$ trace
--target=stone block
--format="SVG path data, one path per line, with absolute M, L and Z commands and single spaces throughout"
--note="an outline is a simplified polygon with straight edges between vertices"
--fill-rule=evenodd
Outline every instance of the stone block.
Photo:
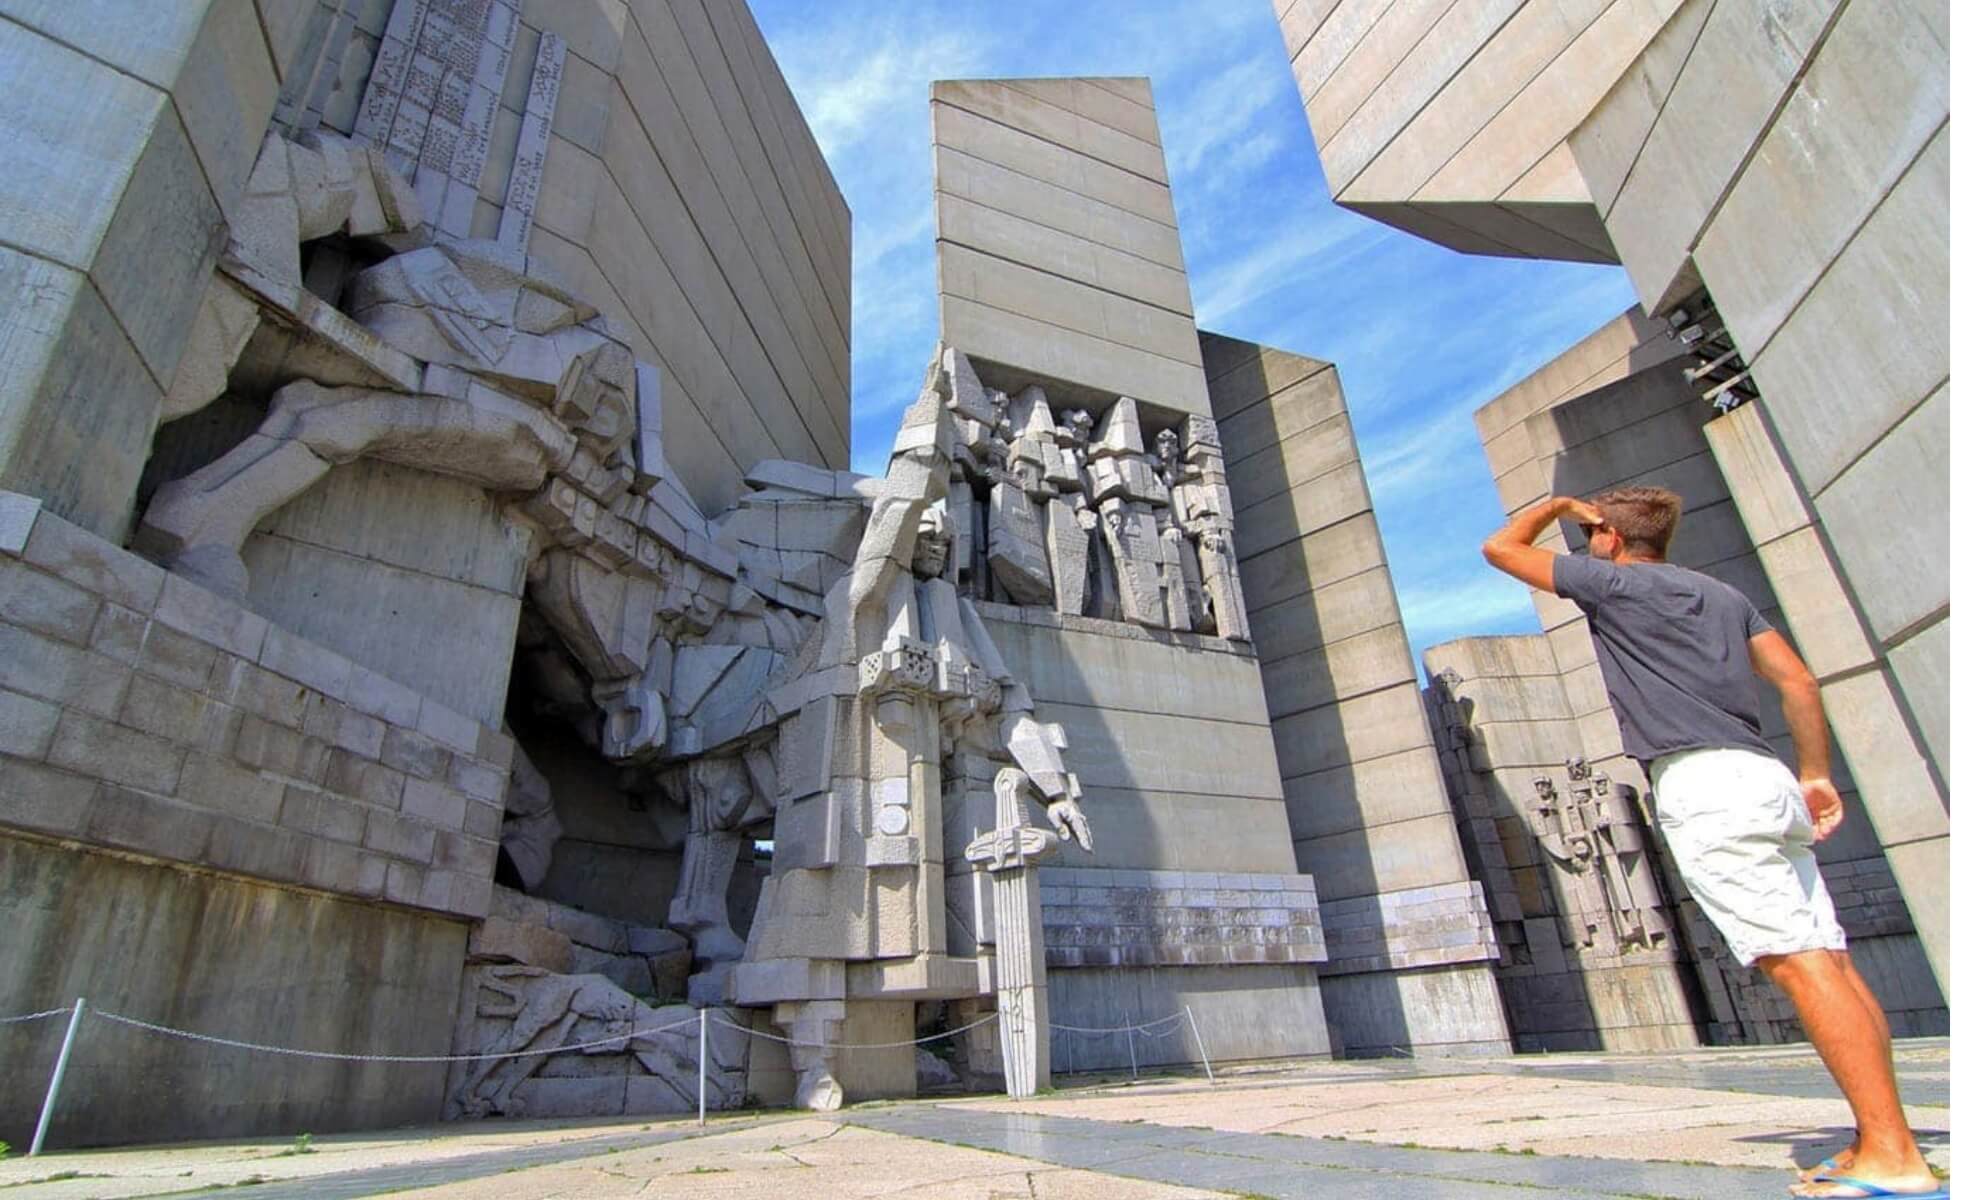
M 391 726 L 416 726 L 421 697 L 416 691 L 367 668 L 351 664 L 348 684 L 342 698 L 358 711 L 381 719 Z
M 1820 679 L 1872 661 L 1875 653 L 1832 559 L 1814 527 L 1805 525 L 1787 535 L 1759 547 L 1758 555 L 1783 610 L 1788 632 L 1805 663 Z
M 155 129 L 166 100 L 163 92 L 10 20 L 0 24 L 0 73 L 11 82 L 0 104 L 0 127 L 11 131 L 0 147 L 0 210 L 9 213 L 8 241 L 15 247 L 87 271 L 133 169 Z M 46 203 L 48 180 L 61 180 L 63 203 Z M 58 29 L 79 21 L 79 14 L 56 22 Z M 106 40 L 106 35 L 90 33 L 81 44 Z M 92 25 L 119 25 L 118 19 L 99 18 Z M 64 104 L 47 103 L 48 97 L 63 97 Z
M 125 664 L 135 664 L 140 657 L 148 625 L 148 620 L 139 614 L 115 604 L 104 604 L 90 638 L 90 650 Z
M 334 893 L 367 898 L 377 898 L 383 895 L 388 863 L 386 858 L 336 841 L 318 840 L 310 845 L 304 867 L 304 879 L 308 884 Z
M 565 906 L 552 904 L 548 909 L 549 926 L 571 938 L 574 943 L 612 954 L 627 953 L 626 926 L 621 922 Z
M 335 732 L 328 740 L 336 745 L 372 759 L 380 757 L 386 725 L 382 722 L 346 706 L 338 708 Z
M 1925 754 L 1912 735 L 1890 677 L 1879 669 L 1822 685 L 1823 702 L 1838 746 L 1843 752 L 1865 808 L 1885 846 L 1943 836 L 1948 829 L 1946 801 L 1927 766 Z
M 1950 867 L 1951 851 L 1950 837 L 1937 837 L 1899 845 L 1887 845 L 1884 852 L 1942 992 L 1950 1006 L 1952 996 L 1950 915 L 1953 886 Z
M 1296 484 L 1284 491 L 1259 499 L 1237 515 L 1236 546 L 1241 558 L 1252 558 L 1276 546 L 1287 544 L 1313 531 L 1325 529 L 1372 508 L 1359 463 L 1350 461 L 1334 470 Z M 1243 472 L 1240 476 L 1255 475 L 1259 472 Z
M 1296 840 L 1293 847 L 1301 872 L 1314 876 L 1317 896 L 1322 902 L 1462 880 L 1466 874 L 1453 820 L 1447 813 L 1321 837 Z
M 39 498 L 9 491 L 0 491 L 0 551 L 17 557 L 24 553 L 41 510 Z
M 201 855 L 202 864 L 221 870 L 285 882 L 300 882 L 306 877 L 306 865 L 311 848 L 311 839 L 292 831 L 216 815 Z
M 141 674 L 133 677 L 120 717 L 121 724 L 171 742 L 220 754 L 230 753 L 232 741 L 241 722 L 239 711 L 195 691 L 158 681 Z
M 416 906 L 426 906 L 425 897 L 430 873 L 424 868 L 402 861 L 391 861 L 386 864 L 386 870 L 382 894 L 384 899 L 394 903 Z
M 363 805 L 336 795 L 295 785 L 287 785 L 284 790 L 279 815 L 279 824 L 318 837 L 355 845 L 362 841 L 367 808 Z
M 81 830 L 88 817 L 88 808 L 100 785 L 95 779 L 53 769 L 0 753 L 0 824 L 65 836 L 73 836 Z
M 1286 780 L 1286 811 L 1292 837 L 1296 839 L 1336 836 L 1375 825 L 1451 813 L 1435 756 L 1425 747 L 1379 757 L 1358 759 L 1338 767 Z
M 1887 661 L 1898 690 L 1912 714 L 1941 778 L 1950 779 L 1951 754 L 1950 735 L 1951 718 L 1952 660 L 1949 617 L 1936 622 L 1889 650 Z
M 463 755 L 456 755 L 452 761 L 449 779 L 452 785 L 472 797 L 487 802 L 500 803 L 505 799 L 509 775 L 476 759 Z
M 444 779 L 448 776 L 452 755 L 448 749 L 432 739 L 414 730 L 399 727 L 395 724 L 387 727 L 381 745 L 381 760 L 387 765 L 410 776 L 430 780 Z
M 170 794 L 177 783 L 184 751 L 171 743 L 70 709 L 63 714 L 48 752 L 49 763 L 119 784 L 161 794 Z
M 492 879 L 497 860 L 499 845 L 496 841 L 459 833 L 442 832 L 436 839 L 433 866 L 464 875 Z
M 367 815 L 363 844 L 368 849 L 399 858 L 425 863 L 430 861 L 437 831 L 431 826 L 408 820 L 394 813 L 373 809 Z
M 15 295 L 33 298 L 9 309 L 0 333 L 11 363 L 4 392 L 0 392 L 0 488 L 37 495 L 47 510 L 113 542 L 122 542 L 131 517 L 132 500 L 151 441 L 162 391 L 96 290 L 78 276 L 7 250 L 0 250 L 0 281 Z M 25 201 L 38 212 L 59 208 L 35 200 Z M 44 167 L 23 168 L 38 179 Z M 0 39 L 18 26 L 0 26 Z M 0 182 L 0 208 L 9 201 Z M 0 152 L 0 173 L 9 166 Z
M 472 754 L 477 747 L 480 727 L 477 722 L 428 697 L 422 701 L 418 725 L 419 732 L 461 753 Z
M 172 380 L 199 305 L 186 303 L 186 295 L 203 289 L 225 238 L 225 223 L 176 111 L 169 107 L 162 111 L 134 168 L 88 273 L 162 391 Z M 243 7 L 248 0 L 227 0 Z
M 1309 533 L 1297 541 L 1270 548 L 1241 560 L 1240 569 L 1248 610 L 1253 616 L 1253 633 L 1263 646 L 1263 634 L 1257 624 L 1264 610 L 1284 600 L 1320 589 L 1386 563 L 1372 513 L 1364 513 Z
M 573 945 L 567 937 L 541 926 L 514 921 L 497 916 L 489 916 L 474 926 L 468 938 L 468 961 L 472 963 L 485 962 L 514 962 L 538 967 L 560 975 L 573 972 Z
M 257 659 L 269 627 L 267 620 L 177 575 L 166 575 L 153 619 L 252 662 Z
M 33 536 L 28 538 L 24 550 L 17 550 L 28 562 L 110 601 L 140 613 L 149 613 L 161 592 L 164 570 L 49 513 L 33 523 Z
M 147 629 L 135 665 L 140 672 L 180 688 L 203 688 L 225 701 L 266 699 L 264 692 L 253 684 L 238 677 L 227 679 L 223 688 L 213 689 L 210 684 L 220 665 L 220 653 L 207 643 L 154 621 Z M 279 713 L 282 706 L 278 703 L 269 706 Z M 256 711 L 266 711 L 261 705 Z
M 367 804 L 395 810 L 401 808 L 401 796 L 408 784 L 406 777 L 397 770 L 343 747 L 329 750 L 323 782 L 325 788 L 363 801 Z
M 1751 542 L 1757 547 L 1809 524 L 1810 516 L 1757 405 L 1743 405 L 1707 423 L 1702 429 Z
M 1832 481 L 1946 379 L 1950 368 L 1951 332 L 1938 317 L 1949 303 L 1950 265 L 1941 248 L 1949 238 L 1950 133 L 1942 128 L 1802 301 L 1765 350 L 1749 361 L 1786 455 L 1807 491 L 1819 499 Z M 1839 354 L 1838 347 L 1860 345 L 1861 353 Z
M 339 700 L 345 700 L 353 668 L 347 659 L 281 628 L 270 626 L 259 656 L 259 662 L 262 667 Z
M 97 614 L 99 601 L 90 593 L 19 562 L 0 562 L 0 621 L 80 646 L 88 645 Z
M 201 861 L 216 818 L 212 815 L 139 790 L 105 784 L 92 804 L 82 833 L 90 841 L 185 863 Z
M 407 777 L 399 807 L 401 812 L 447 830 L 458 830 L 462 828 L 466 813 L 467 796 L 457 790 L 435 782 Z
M 1359 759 L 1374 758 L 1432 744 L 1418 692 L 1413 681 L 1273 721 L 1272 732 L 1281 772 L 1288 779 L 1315 772 L 1333 769 Z
M 53 705 L 8 690 L 0 690 L 0 753 L 25 759 L 39 759 L 45 755 L 52 741 L 60 710 Z
M 1853 582 L 1860 608 L 1876 639 L 1887 641 L 1943 608 L 1950 602 L 1950 561 L 1943 551 L 1951 539 L 1951 508 L 1942 501 L 1952 491 L 1950 385 L 1946 383 L 1902 419 L 1857 461 L 1849 465 L 1815 501 L 1844 577 Z
M 1585 755 L 1580 728 L 1575 720 L 1536 721 L 1488 722 L 1474 727 L 1470 753 L 1474 769 L 1496 769 L 1557 766 L 1569 757 Z
M 1713 281 L 1713 300 L 1750 357 L 1759 354 L 1799 300 L 1818 279 L 1948 116 L 1951 82 L 1946 8 L 1933 4 L 1900 4 L 1868 9 L 1845 8 L 1693 251 L 1702 274 Z M 1794 228 L 1796 237 L 1767 236 L 1779 228 Z

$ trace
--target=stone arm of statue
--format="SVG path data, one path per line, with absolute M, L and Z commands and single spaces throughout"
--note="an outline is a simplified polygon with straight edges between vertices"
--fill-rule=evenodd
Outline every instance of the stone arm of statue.
M 1076 775 L 1066 769 L 1060 752 L 1064 745 L 1064 733 L 1058 726 L 1042 724 L 1031 714 L 1029 697 L 1021 686 L 1005 687 L 1006 703 L 1017 702 L 1023 706 L 1018 712 L 1006 709 L 1000 729 L 1002 741 L 1045 802 L 1045 814 L 1061 840 L 1075 840 L 1084 851 L 1092 852 L 1090 825 L 1079 802 L 1080 790 Z

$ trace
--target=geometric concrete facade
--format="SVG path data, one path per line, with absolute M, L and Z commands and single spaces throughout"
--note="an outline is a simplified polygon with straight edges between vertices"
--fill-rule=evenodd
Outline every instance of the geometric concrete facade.
M 1329 953 L 1319 972 L 1334 1047 L 1342 1054 L 1385 1054 L 1403 1046 L 1418 1054 L 1504 1053 L 1510 1045 L 1489 965 L 1499 956 L 1483 894 L 1467 866 L 1442 780 L 1339 379 L 1331 364 L 1207 332 L 1201 336 L 1212 404 L 1230 457 L 1239 557 L 1298 868 L 1314 877 Z
M 1650 317 L 1709 312 L 1738 352 L 1758 401 L 1706 427 L 1726 485 L 1805 657 L 1817 671 L 1835 731 L 1942 988 L 1949 988 L 1949 329 L 1950 7 L 1941 0 L 1829 0 L 1784 6 L 1745 0 L 1575 6 L 1590 20 L 1543 71 L 1512 65 L 1512 50 L 1544 52 L 1558 4 L 1392 6 L 1371 31 L 1364 5 L 1300 0 L 1279 13 L 1323 160 L 1343 202 L 1385 220 L 1406 209 L 1423 220 L 1392 222 L 1458 250 L 1620 262 Z M 1451 144 L 1449 103 L 1478 78 L 1506 97 L 1495 138 L 1460 152 L 1496 168 L 1434 190 L 1354 164 Z M 1531 215 L 1502 181 L 1509 171 L 1545 161 L 1573 225 L 1596 225 L 1612 254 L 1592 256 L 1509 239 L 1484 245 L 1474 216 Z M 1550 104 L 1536 104 L 1551 73 L 1566 86 Z M 1367 125 L 1380 151 L 1336 132 Z
M 1124 395 L 1172 414 L 1210 415 L 1191 302 L 1149 82 L 1140 78 L 939 81 L 930 87 L 935 163 L 938 298 L 942 339 L 968 349 L 985 384 L 1017 395 L 1019 381 L 1034 375 L 1059 380 L 1080 403 L 1098 406 Z

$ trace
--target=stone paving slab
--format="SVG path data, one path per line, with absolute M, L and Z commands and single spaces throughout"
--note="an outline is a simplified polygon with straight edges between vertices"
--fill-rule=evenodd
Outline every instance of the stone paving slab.
M 1782 1195 L 1787 1178 L 1781 1171 L 1679 1164 L 1645 1164 L 1612 1159 L 1573 1159 L 1384 1146 L 1326 1139 L 1190 1130 L 1085 1118 L 985 1111 L 982 1106 L 918 1105 L 847 1114 L 842 1120 L 908 1136 L 998 1150 L 1042 1161 L 1077 1165 L 1114 1174 L 1273 1196 L 1461 1197 L 1553 1200 L 1658 1196 L 1679 1200 L 1725 1200 L 1730 1197 Z

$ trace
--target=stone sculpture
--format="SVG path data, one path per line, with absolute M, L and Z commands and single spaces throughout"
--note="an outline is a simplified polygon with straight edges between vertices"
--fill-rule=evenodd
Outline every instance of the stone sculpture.
M 972 754 L 1011 762 L 1046 801 L 1046 813 L 1059 835 L 1091 848 L 1077 780 L 1061 759 L 1064 731 L 1034 718 L 1029 692 L 1007 671 L 970 598 L 959 593 L 945 500 L 959 428 L 953 411 L 971 412 L 977 396 L 966 358 L 940 353 L 916 402 L 909 409 L 849 574 L 827 596 L 825 616 L 798 657 L 791 686 L 808 698 L 781 735 L 775 866 L 764 887 L 735 990 L 739 1003 L 776 1005 L 773 1018 L 790 1036 L 799 1103 L 827 1110 L 842 1101 L 829 1046 L 845 1010 L 844 964 L 947 953 L 943 779 L 960 773 L 952 759 Z
M 1668 923 L 1644 848 L 1642 831 L 1625 812 L 1611 811 L 1611 805 L 1631 803 L 1633 790 L 1613 787 L 1607 775 L 1593 771 L 1583 758 L 1571 756 L 1566 763 L 1570 795 L 1564 802 L 1550 776 L 1535 777 L 1534 834 L 1567 883 L 1568 902 L 1561 922 L 1573 931 L 1575 945 L 1609 957 L 1633 947 L 1646 950 L 1662 946 L 1669 939 Z
M 1034 864 L 1055 849 L 1046 831 L 1030 826 L 1022 794 L 1029 786 L 1023 771 L 1006 767 L 995 778 L 996 827 L 971 841 L 965 855 L 978 869 L 993 876 L 999 1028 L 1006 1093 L 1013 1098 L 1025 1098 L 1050 1085 L 1049 1020 L 1045 982 L 1042 905 Z
M 698 1102 L 699 1044 L 695 1009 L 684 1004 L 654 1009 L 600 974 L 555 974 L 529 965 L 471 967 L 464 986 L 471 998 L 464 1023 L 476 1031 L 464 1053 L 502 1056 L 482 1059 L 457 1074 L 449 1092 L 448 1111 L 450 1116 L 529 1115 L 518 1087 L 539 1073 L 554 1054 L 572 1052 L 594 1057 L 629 1054 L 662 1091 L 662 1097 L 647 1097 L 646 1107 L 688 1112 Z M 710 1101 L 726 1108 L 741 1102 L 741 1048 L 734 1036 L 711 1037 Z

